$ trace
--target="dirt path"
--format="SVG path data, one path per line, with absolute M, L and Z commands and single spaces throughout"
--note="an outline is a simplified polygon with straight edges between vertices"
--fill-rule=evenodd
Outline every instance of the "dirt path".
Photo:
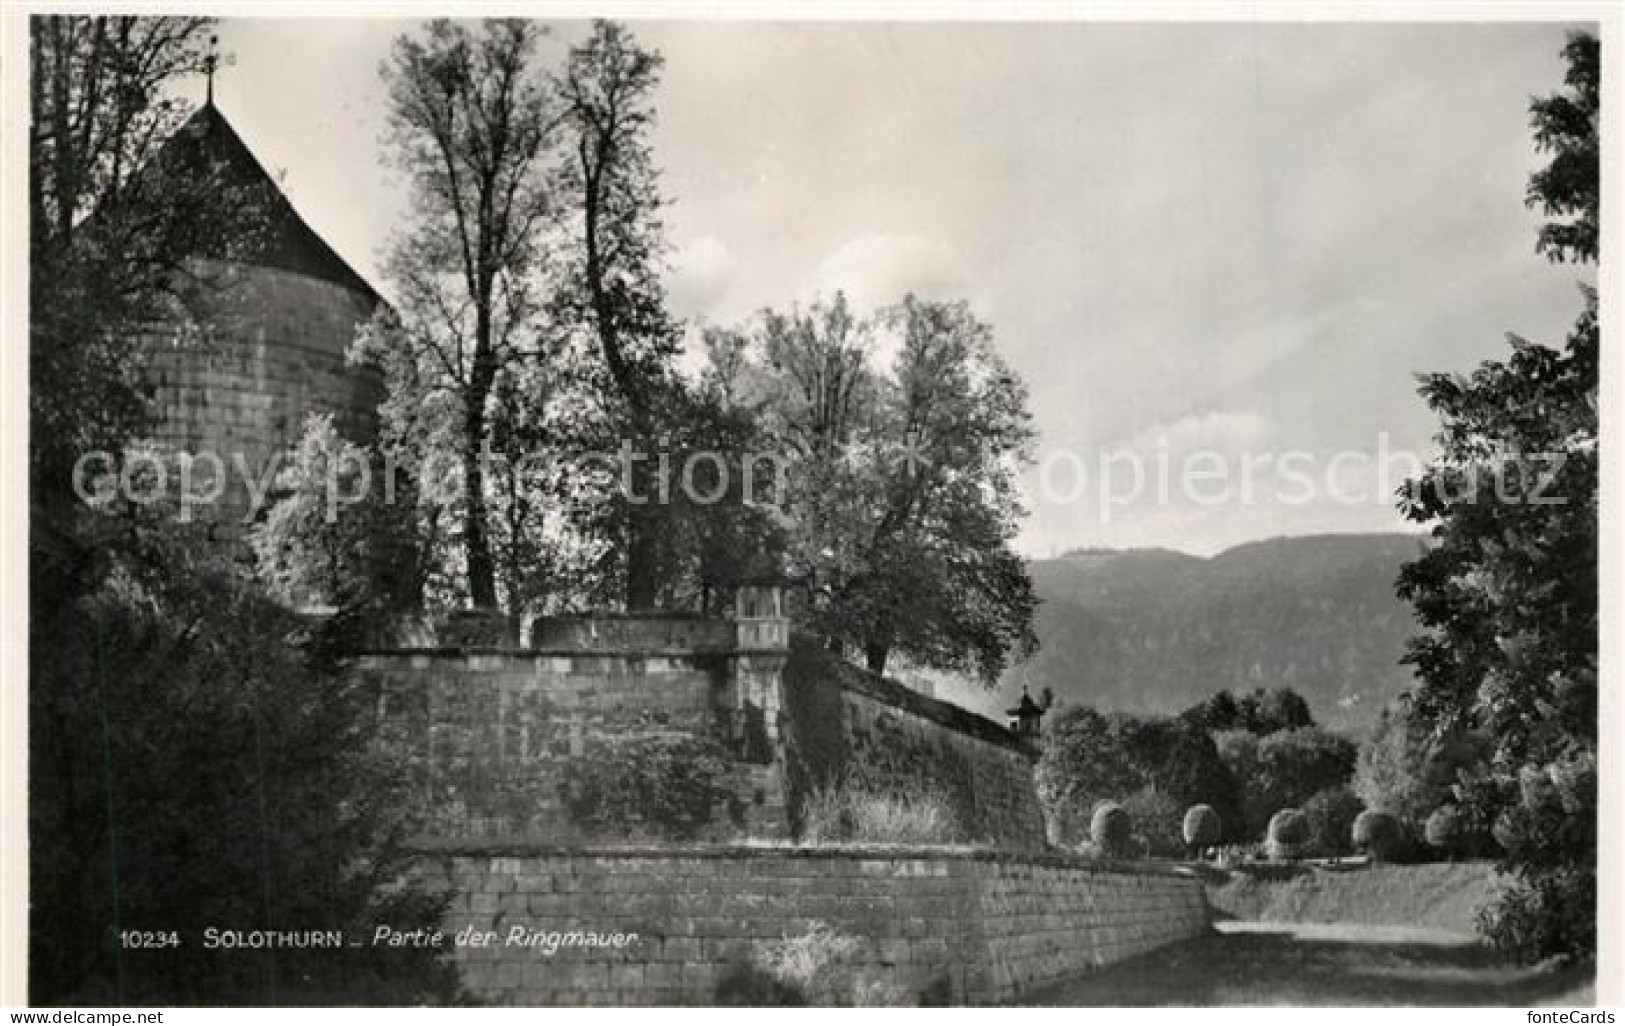
M 1581 974 L 1507 967 L 1469 935 L 1445 931 L 1373 925 L 1271 923 L 1232 921 L 1219 923 L 1214 934 L 1171 946 L 1031 996 L 1021 1004 L 1070 1006 L 1353 1005 L 1527 1006 L 1550 1004 L 1581 1006 L 1595 1003 L 1593 981 Z

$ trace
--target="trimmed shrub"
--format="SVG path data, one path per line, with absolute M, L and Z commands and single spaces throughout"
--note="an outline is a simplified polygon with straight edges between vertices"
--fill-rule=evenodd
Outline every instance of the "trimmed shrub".
M 1300 857 L 1311 836 L 1309 820 L 1299 810 L 1288 808 L 1276 812 L 1269 821 L 1267 835 L 1267 847 L 1270 858 L 1277 861 L 1291 861 Z
M 1198 804 L 1187 810 L 1182 823 L 1182 837 L 1188 849 L 1197 850 L 1205 849 L 1218 843 L 1222 833 L 1222 823 L 1218 814 L 1210 805 Z
M 1090 830 L 1091 839 L 1098 852 L 1106 857 L 1119 858 L 1128 856 L 1133 829 L 1132 817 L 1116 802 L 1104 802 L 1096 807 L 1092 816 Z
M 831 787 L 815 789 L 803 804 L 801 842 L 812 845 L 871 844 L 951 844 L 962 840 L 956 819 L 946 798 L 938 793 L 922 790 L 905 793 L 883 791 L 849 781 Z
M 1458 807 L 1452 804 L 1441 806 L 1430 815 L 1425 825 L 1425 840 L 1429 846 L 1449 856 L 1454 856 L 1460 852 L 1463 838 L 1463 817 Z
M 1398 819 L 1388 812 L 1379 810 L 1367 810 L 1355 818 L 1351 831 L 1351 838 L 1357 850 L 1368 855 L 1375 861 L 1395 861 L 1403 852 L 1405 841 L 1403 829 Z

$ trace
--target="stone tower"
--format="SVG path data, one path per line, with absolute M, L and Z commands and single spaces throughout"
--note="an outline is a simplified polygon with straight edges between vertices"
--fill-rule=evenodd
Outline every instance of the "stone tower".
M 346 365 L 345 354 L 357 327 L 369 319 L 382 302 L 375 290 L 322 240 L 302 219 L 211 99 L 167 143 L 157 159 L 201 162 L 222 177 L 234 194 L 254 196 L 253 213 L 226 217 L 225 231 L 252 240 L 227 259 L 211 254 L 187 254 L 198 281 L 165 320 L 147 325 L 137 340 L 150 356 L 144 378 L 158 418 L 153 440 L 165 450 L 218 457 L 226 472 L 220 498 L 194 515 L 229 537 L 237 537 L 253 514 L 245 473 L 263 481 L 281 452 L 297 442 L 310 412 L 329 412 L 345 438 L 361 443 L 372 439 L 381 384 L 375 373 Z M 213 462 L 195 462 L 199 481 L 210 479 Z

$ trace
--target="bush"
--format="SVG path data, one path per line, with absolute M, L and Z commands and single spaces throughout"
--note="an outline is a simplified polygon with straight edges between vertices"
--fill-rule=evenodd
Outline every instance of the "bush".
M 752 962 L 731 967 L 717 984 L 716 995 L 718 1004 L 807 1005 L 826 1007 L 887 1007 L 913 1004 L 908 996 L 863 965 L 863 943 L 858 939 L 838 932 L 822 922 L 814 922 L 801 935 L 758 945 Z
M 812 845 L 858 844 L 949 844 L 958 842 L 962 836 L 947 798 L 936 792 L 921 790 L 905 793 L 883 791 L 872 786 L 846 781 L 835 786 L 813 790 L 803 804 L 801 842 Z
M 296 1000 L 320 1004 L 441 1003 L 462 1000 L 454 968 L 439 949 L 374 947 L 281 950 L 273 961 L 207 949 L 187 939 L 180 948 L 135 950 L 109 943 L 121 928 L 163 929 L 194 937 L 208 927 L 364 932 L 381 923 L 415 925 L 437 922 L 447 906 L 437 887 L 411 872 L 418 858 L 401 840 L 422 829 L 411 761 L 375 735 L 376 693 L 323 654 L 316 627 L 268 600 L 228 562 L 179 538 L 143 531 L 123 550 L 105 552 L 107 576 L 33 608 L 30 626 L 30 867 L 29 998 L 48 1004 L 266 1005 Z M 116 836 L 108 833 L 108 813 L 117 812 Z
M 1128 857 L 1134 824 L 1128 813 L 1116 802 L 1104 802 L 1096 807 L 1091 818 L 1090 837 L 1098 852 L 1106 857 L 1117 858 Z
M 1182 825 L 1182 837 L 1188 849 L 1199 850 L 1218 844 L 1222 833 L 1222 824 L 1216 811 L 1209 805 L 1199 804 L 1193 806 L 1186 812 Z
M 1243 732 L 1224 732 L 1215 737 L 1220 754 L 1243 793 L 1243 820 L 1238 836 L 1250 839 L 1266 836 L 1269 817 L 1282 808 L 1301 808 L 1314 794 L 1349 783 L 1357 755 L 1357 748 L 1341 736 L 1313 727 L 1279 731 L 1262 737 Z
M 1463 819 L 1459 809 L 1454 805 L 1447 804 L 1439 807 L 1430 815 L 1425 824 L 1425 840 L 1429 846 L 1448 856 L 1454 856 L 1460 852 L 1463 835 Z
M 1327 857 L 1337 857 L 1352 853 L 1351 835 L 1353 823 L 1363 809 L 1361 801 L 1349 787 L 1343 786 L 1320 791 L 1303 804 L 1302 811 L 1309 822 L 1310 837 L 1309 848 L 1312 854 Z
M 1367 810 L 1355 818 L 1351 831 L 1351 838 L 1356 849 L 1368 855 L 1375 861 L 1394 861 L 1403 855 L 1406 840 L 1403 829 L 1398 819 L 1388 812 L 1379 810 Z
M 1033 777 L 1052 841 L 1062 846 L 1074 846 L 1086 838 L 1092 810 L 1101 801 L 1117 800 L 1149 788 L 1171 797 L 1180 809 L 1200 802 L 1217 809 L 1226 828 L 1238 827 L 1242 822 L 1239 786 L 1220 756 L 1212 735 L 1194 714 L 1175 717 L 1140 717 L 1120 713 L 1104 714 L 1085 707 L 1058 713 L 1046 729 L 1046 742 Z
M 732 785 L 734 770 L 725 750 L 714 740 L 684 735 L 651 735 L 610 742 L 602 758 L 569 760 L 563 774 L 564 804 L 570 820 L 590 836 L 645 840 L 695 840 L 714 820 L 716 811 L 737 799 Z
M 1491 945 L 1526 962 L 1554 955 L 1583 962 L 1595 958 L 1595 917 L 1598 777 L 1594 750 L 1581 749 L 1565 752 L 1549 764 L 1523 766 L 1508 791 L 1509 802 L 1500 812 L 1494 826 L 1496 840 L 1506 849 L 1502 867 L 1516 876 L 1517 883 L 1486 911 L 1480 925 Z
M 1280 810 L 1270 819 L 1267 834 L 1268 851 L 1272 860 L 1289 861 L 1299 858 L 1311 836 L 1309 821 L 1300 811 L 1288 808 Z
M 1494 949 L 1514 959 L 1529 963 L 1555 954 L 1573 960 L 1586 960 L 1594 954 L 1596 941 L 1596 878 L 1594 866 L 1568 866 L 1547 870 L 1529 871 L 1478 914 L 1478 928 Z

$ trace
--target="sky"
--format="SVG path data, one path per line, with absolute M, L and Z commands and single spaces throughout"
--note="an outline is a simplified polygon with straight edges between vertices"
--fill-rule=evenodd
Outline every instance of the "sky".
M 636 21 L 634 34 L 666 57 L 654 145 L 668 199 L 672 312 L 694 323 L 730 323 L 841 289 L 864 311 L 904 296 L 967 300 L 993 327 L 1000 352 L 1026 383 L 1038 436 L 1017 547 L 1038 558 L 1078 547 L 1160 546 L 1205 555 L 1257 538 L 1327 532 L 1409 530 L 1388 499 L 1415 454 L 1426 455 L 1437 421 L 1415 393 L 1417 372 L 1460 371 L 1506 352 L 1506 332 L 1555 342 L 1579 312 L 1577 269 L 1548 263 L 1532 250 L 1539 216 L 1522 205 L 1527 175 L 1542 162 L 1529 137 L 1528 98 L 1561 85 L 1563 24 L 1199 24 Z M 215 101 L 316 230 L 387 295 L 377 264 L 391 231 L 407 217 L 407 195 L 384 161 L 382 60 L 411 21 L 259 18 L 224 21 Z M 559 22 L 554 55 L 585 31 L 581 23 Z

